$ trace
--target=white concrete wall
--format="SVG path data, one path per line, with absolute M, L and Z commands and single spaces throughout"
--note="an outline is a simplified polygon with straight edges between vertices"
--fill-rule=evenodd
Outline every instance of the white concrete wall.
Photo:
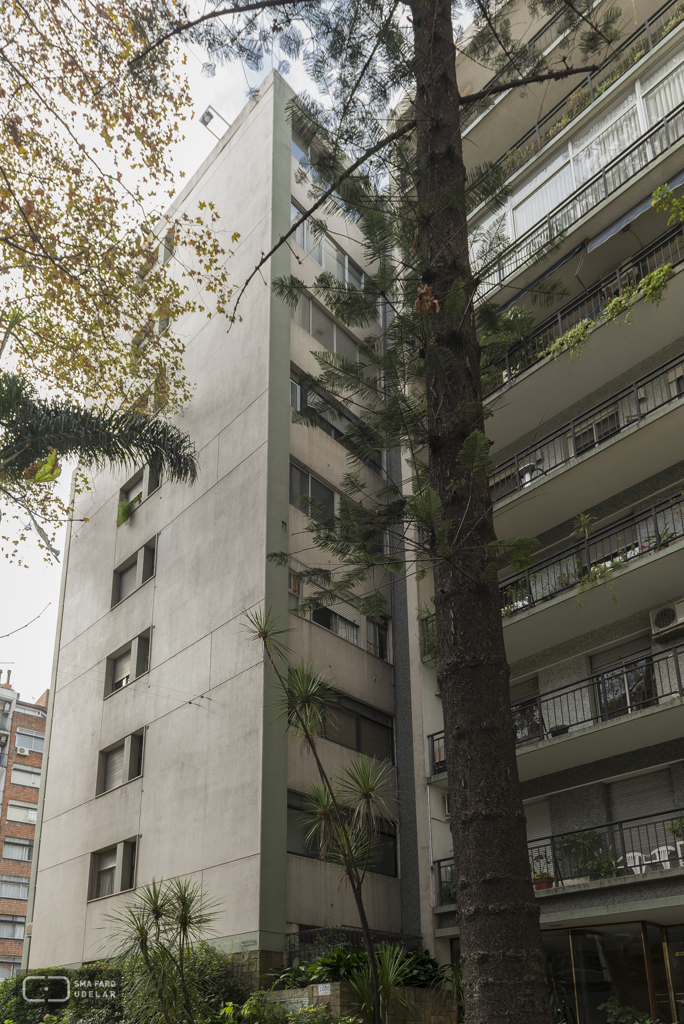
M 137 884 L 164 876 L 189 875 L 200 879 L 222 904 L 215 932 L 224 939 L 275 948 L 285 931 L 285 746 L 282 730 L 269 725 L 261 650 L 245 640 L 243 610 L 265 602 L 284 612 L 286 597 L 285 571 L 267 566 L 266 553 L 276 547 L 273 524 L 287 521 L 287 456 L 268 437 L 287 435 L 288 414 L 289 312 L 270 294 L 268 266 L 242 300 L 242 321 L 228 333 L 226 319 L 190 315 L 177 325 L 187 344 L 185 370 L 196 391 L 176 422 L 191 435 L 200 454 L 201 473 L 195 487 L 165 483 L 135 510 L 130 523 L 116 529 L 118 490 L 130 474 L 101 473 L 77 507 L 89 522 L 75 524 L 70 552 L 29 966 L 81 962 L 102 952 L 102 916 L 129 898 L 123 894 L 87 903 L 87 887 L 91 852 L 139 835 Z M 184 191 L 179 206 L 192 215 L 201 199 L 216 203 L 225 244 L 234 230 L 242 235 L 228 269 L 231 281 L 241 281 L 289 219 L 289 134 L 283 107 L 288 88 L 272 75 L 255 103 L 249 104 Z M 146 732 L 143 778 L 95 798 L 98 751 L 144 725 Z M 142 630 L 152 627 L 151 671 L 104 700 L 105 658 Z M 158 535 L 156 576 L 111 610 L 112 570 L 154 535 Z M 277 797 L 283 813 L 265 813 L 265 804 Z M 286 171 L 273 186 L 279 159 Z M 278 855 L 283 869 L 271 869 Z

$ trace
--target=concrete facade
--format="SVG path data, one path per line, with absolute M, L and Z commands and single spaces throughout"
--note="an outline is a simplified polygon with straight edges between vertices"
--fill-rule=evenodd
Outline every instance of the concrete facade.
M 315 564 L 304 535 L 305 516 L 289 500 L 290 461 L 333 491 L 347 469 L 344 447 L 323 432 L 291 423 L 291 374 L 317 368 L 311 351 L 318 343 L 269 288 L 273 278 L 293 270 L 310 283 L 321 267 L 295 242 L 278 253 L 242 298 L 242 320 L 227 333 L 225 320 L 192 315 L 178 326 L 186 341 L 185 370 L 196 391 L 177 422 L 194 439 L 200 458 L 200 480 L 192 487 L 142 482 L 143 497 L 127 525 L 116 527 L 117 503 L 135 477 L 104 472 L 78 506 L 88 523 L 73 523 L 65 562 L 50 719 L 49 767 L 41 796 L 41 836 L 32 889 L 29 967 L 79 963 L 106 954 L 105 915 L 130 899 L 132 888 L 162 877 L 198 878 L 221 904 L 214 940 L 249 964 L 282 961 L 287 936 L 303 926 L 358 926 L 353 901 L 333 865 L 288 851 L 288 793 L 303 797 L 317 776 L 313 762 L 274 720 L 274 689 L 259 648 L 245 638 L 245 611 L 264 606 L 288 623 L 288 572 L 268 561 L 268 553 L 288 547 L 298 559 Z M 200 200 L 215 202 L 227 234 L 241 233 L 229 269 L 231 280 L 240 281 L 290 225 L 291 200 L 307 203 L 306 185 L 299 181 L 286 108 L 294 94 L 274 73 L 229 129 L 178 198 L 177 209 L 192 211 Z M 392 660 L 368 653 L 365 619 L 346 610 L 356 632 L 355 643 L 312 621 L 296 619 L 289 642 L 294 656 L 314 663 L 340 692 L 391 726 L 395 711 Z M 369 874 L 365 893 L 372 928 L 388 933 L 402 932 L 400 881 L 397 872 Z M 118 602 L 116 572 L 146 545 L 154 550 L 154 573 Z M 141 765 L 103 792 L 106 758 L 119 747 L 128 750 L 143 737 Z M 359 268 L 363 258 L 359 233 L 341 217 L 329 220 L 329 236 Z M 334 773 L 356 753 L 338 742 L 320 741 L 325 767 Z M 130 668 L 122 686 L 116 680 L 130 654 Z M 380 486 L 380 477 L 368 469 L 369 486 Z

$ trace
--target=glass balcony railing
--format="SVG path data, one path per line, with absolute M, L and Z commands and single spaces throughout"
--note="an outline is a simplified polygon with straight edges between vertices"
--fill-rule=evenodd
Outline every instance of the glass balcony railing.
M 538 262 L 540 253 L 544 253 L 572 227 L 646 167 L 655 162 L 677 142 L 684 138 L 684 103 L 680 103 L 657 124 L 644 133 L 618 156 L 574 191 L 570 196 L 551 210 L 519 238 L 510 244 L 498 258 L 496 266 L 483 274 L 480 295 L 485 296 L 501 286 L 510 275 L 528 265 Z
M 528 844 L 531 879 L 536 890 L 567 887 L 593 881 L 665 871 L 684 866 L 684 810 L 679 809 L 607 823 L 597 826 L 553 835 Z M 458 896 L 453 858 L 435 861 L 436 897 L 438 906 L 455 904 Z
M 618 568 L 665 548 L 672 542 L 684 537 L 684 503 L 680 494 L 639 513 L 634 514 L 605 530 L 599 531 L 538 562 L 524 570 L 500 580 L 502 616 L 509 617 L 536 606 L 581 584 L 588 586 L 600 582 L 610 569 Z
M 684 259 L 684 227 L 677 225 L 661 235 L 651 243 L 562 307 L 556 314 L 547 318 L 537 326 L 531 337 L 510 348 L 504 357 L 482 368 L 483 392 L 485 396 L 510 382 L 546 356 L 551 345 L 568 331 L 583 321 L 600 319 L 604 307 L 627 287 L 636 285 L 648 274 L 667 264 L 677 267 Z
M 506 178 L 530 161 L 549 144 L 558 133 L 576 118 L 628 70 L 650 52 L 654 45 L 676 28 L 684 19 L 684 0 L 669 0 L 634 32 L 622 42 L 599 68 L 573 89 L 495 162 L 503 167 Z M 537 48 L 543 50 L 553 41 L 548 35 L 555 28 L 558 33 L 557 18 L 542 30 Z M 473 105 L 472 113 L 467 107 L 466 124 L 492 105 L 491 101 Z M 504 76 L 502 71 L 488 85 L 493 84 Z
M 665 705 L 675 699 L 684 697 L 682 681 L 684 673 L 684 644 L 659 653 L 649 654 L 561 687 L 511 703 L 511 709 L 518 746 L 550 739 L 570 733 L 573 729 L 584 728 L 621 718 L 650 707 Z M 446 771 L 444 730 L 428 736 L 431 775 Z
M 576 458 L 600 446 L 627 429 L 646 420 L 659 409 L 680 401 L 684 396 L 684 352 L 561 426 L 551 433 L 522 449 L 497 467 L 489 482 L 492 501 L 496 502 L 523 490 L 549 473 Z

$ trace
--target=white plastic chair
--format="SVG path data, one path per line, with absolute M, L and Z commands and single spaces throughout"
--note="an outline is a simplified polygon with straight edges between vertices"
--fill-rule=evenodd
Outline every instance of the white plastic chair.
M 636 851 L 626 853 L 626 857 L 627 867 L 631 869 L 636 874 L 643 874 L 646 870 L 646 866 L 649 862 L 642 853 Z
M 667 870 L 671 869 L 671 855 L 676 853 L 675 848 L 671 846 L 662 846 L 650 852 L 651 854 L 651 863 L 661 863 L 663 868 Z

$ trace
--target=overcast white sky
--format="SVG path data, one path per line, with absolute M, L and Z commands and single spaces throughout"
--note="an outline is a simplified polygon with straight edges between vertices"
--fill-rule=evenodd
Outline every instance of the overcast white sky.
M 24 700 L 36 700 L 50 684 L 62 564 L 49 566 L 43 562 L 42 554 L 33 541 L 29 540 L 23 552 L 29 564 L 28 569 L 5 563 L 0 569 L 0 667 L 4 683 L 8 669 L 12 671 L 11 683 Z M 188 71 L 193 98 L 194 120 L 185 123 L 185 139 L 178 144 L 174 157 L 175 168 L 186 171 L 186 181 L 211 151 L 217 140 L 198 120 L 209 104 L 230 123 L 245 105 L 248 86 L 256 86 L 271 68 L 267 68 L 260 74 L 250 73 L 249 83 L 241 66 L 217 67 L 215 77 L 208 78 L 201 76 L 202 52 L 195 48 L 189 51 Z M 295 90 L 307 88 L 308 84 L 302 68 L 295 65 L 288 79 Z M 219 136 L 226 126 L 215 116 L 210 128 Z M 61 484 L 68 497 L 69 473 L 65 470 Z M 56 547 L 63 552 L 65 535 L 63 530 L 56 542 Z M 39 619 L 29 625 L 25 625 L 39 615 Z

